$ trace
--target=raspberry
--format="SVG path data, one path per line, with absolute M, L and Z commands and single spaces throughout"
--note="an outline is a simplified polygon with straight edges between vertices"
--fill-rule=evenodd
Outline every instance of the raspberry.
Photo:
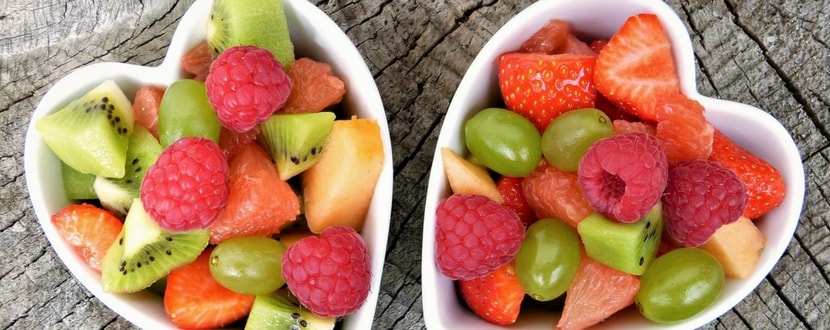
M 578 170 L 578 179 L 579 185 L 589 204 L 598 212 L 619 222 L 626 223 L 635 222 L 648 212 L 659 200 L 667 182 L 668 168 L 665 154 L 658 140 L 653 136 L 640 133 L 618 135 L 599 140 L 592 145 L 581 159 Z
M 371 274 L 370 260 L 365 243 L 362 238 L 352 227 L 339 225 L 327 228 L 317 237 L 312 236 L 301 239 L 289 247 L 282 256 L 282 274 L 291 293 L 314 314 L 325 317 L 340 317 L 357 311 L 369 295 Z
M 148 214 L 164 229 L 180 231 L 207 227 L 216 219 L 226 204 L 229 192 L 228 176 L 229 170 L 225 157 L 217 144 L 210 140 L 199 137 L 184 137 L 167 146 L 159 156 L 155 163 L 148 168 L 140 188 L 140 198 Z
M 208 98 L 211 105 L 216 111 L 219 121 L 225 127 L 241 133 L 249 130 L 266 119 L 277 110 L 284 106 L 289 96 L 292 84 L 280 62 L 276 60 L 272 53 L 268 50 L 252 46 L 236 46 L 225 50 L 211 64 L 210 71 L 205 81 Z
M 663 199 L 663 213 L 666 220 L 667 230 L 671 238 L 684 246 L 691 247 L 696 247 L 706 242 L 713 233 L 724 224 L 732 223 L 742 215 L 747 203 L 746 187 L 734 172 L 713 161 L 705 160 L 693 160 L 680 163 L 669 171 L 668 182 Z
M 453 280 L 469 280 L 484 276 L 513 259 L 518 251 L 525 234 L 525 228 L 516 213 L 500 204 L 480 195 L 454 194 L 440 203 L 436 212 L 436 231 L 435 238 L 436 262 L 441 273 Z

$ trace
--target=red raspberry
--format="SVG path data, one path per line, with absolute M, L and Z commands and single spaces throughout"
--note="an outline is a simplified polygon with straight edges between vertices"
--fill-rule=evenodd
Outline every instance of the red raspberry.
M 713 233 L 724 224 L 732 223 L 742 215 L 747 203 L 746 187 L 734 172 L 721 166 L 716 162 L 705 160 L 693 160 L 680 163 L 669 171 L 668 182 L 663 199 L 663 213 L 666 220 L 667 230 L 671 238 L 684 246 L 691 247 L 696 247 L 706 242 Z
M 289 96 L 292 84 L 282 65 L 268 50 L 252 46 L 237 46 L 224 50 L 211 64 L 210 71 L 205 81 L 208 99 L 223 126 L 241 133 L 249 130 L 266 119 L 277 110 L 284 106 Z
M 371 274 L 370 259 L 366 245 L 362 238 L 352 227 L 339 225 L 327 228 L 317 237 L 312 236 L 301 239 L 289 247 L 282 256 L 282 275 L 289 289 L 305 307 L 315 314 L 324 317 L 340 317 L 357 311 L 369 295 Z
M 439 203 L 436 213 L 435 256 L 438 267 L 442 274 L 452 279 L 469 280 L 485 276 L 512 259 L 518 251 L 525 234 L 525 228 L 516 213 L 500 204 L 480 195 L 455 194 Z
M 581 159 L 578 170 L 578 179 L 579 185 L 589 204 L 598 212 L 610 218 L 623 223 L 635 222 L 648 212 L 659 200 L 666 185 L 668 169 L 666 157 L 659 140 L 653 136 L 640 133 L 618 135 L 599 140 L 592 145 Z
M 148 214 L 164 229 L 180 231 L 207 227 L 216 219 L 226 204 L 229 193 L 228 177 L 229 173 L 227 162 L 219 146 L 211 140 L 199 137 L 184 137 L 167 146 L 159 156 L 155 163 L 148 168 L 140 188 L 140 198 Z

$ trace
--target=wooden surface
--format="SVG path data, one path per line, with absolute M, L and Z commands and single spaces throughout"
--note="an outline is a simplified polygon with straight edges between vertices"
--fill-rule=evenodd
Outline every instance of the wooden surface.
M 827 235 L 830 230 L 830 127 L 830 30 L 826 21 L 830 14 L 830 1 L 805 1 L 670 0 L 670 5 L 677 10 L 691 32 L 698 62 L 698 86 L 702 94 L 754 105 L 776 116 L 797 140 L 806 172 L 808 193 L 798 229 L 781 261 L 750 296 L 706 328 L 731 329 L 830 329 L 830 240 Z M 33 108 L 53 83 L 71 70 L 90 63 L 110 61 L 149 65 L 161 63 L 177 21 L 193 0 L 92 1 L 44 0 L 2 0 L 0 19 L 0 206 L 0 329 L 86 329 L 135 327 L 105 307 L 72 278 L 49 246 L 33 214 L 25 186 L 22 161 L 24 137 Z M 334 19 L 358 46 L 378 84 L 386 107 L 394 148 L 395 190 L 388 250 L 376 316 L 376 329 L 423 329 L 420 283 L 422 218 L 428 171 L 441 121 L 457 84 L 474 56 L 497 28 L 532 1 L 389 1 L 316 1 L 317 5 Z

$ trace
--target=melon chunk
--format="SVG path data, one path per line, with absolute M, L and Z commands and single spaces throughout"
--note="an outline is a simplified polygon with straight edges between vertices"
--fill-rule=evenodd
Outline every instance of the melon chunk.
M 335 225 L 348 225 L 359 231 L 362 227 L 383 167 L 384 153 L 380 129 L 376 121 L 369 119 L 352 118 L 347 120 L 336 120 L 329 136 L 329 140 L 319 161 L 301 174 L 301 178 L 305 216 L 310 230 L 318 234 L 328 227 Z
M 487 169 L 472 162 L 462 157 L 450 148 L 444 147 L 441 150 L 443 165 L 452 192 L 456 194 L 476 194 L 485 196 L 498 203 L 502 203 L 504 199 L 498 189 L 494 180 L 490 175 Z
M 747 278 L 752 274 L 756 267 L 766 243 L 766 238 L 762 232 L 758 229 L 750 219 L 742 216 L 735 222 L 721 226 L 709 239 L 708 241 L 699 247 L 713 255 L 719 260 L 724 270 L 726 277 L 731 278 L 743 279 Z

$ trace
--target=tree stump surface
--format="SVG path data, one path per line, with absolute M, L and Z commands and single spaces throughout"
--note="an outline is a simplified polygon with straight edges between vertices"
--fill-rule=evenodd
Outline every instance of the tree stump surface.
M 798 143 L 807 178 L 805 204 L 795 235 L 777 266 L 745 300 L 704 328 L 711 329 L 830 329 L 830 238 L 830 78 L 830 28 L 825 22 L 830 12 L 830 2 L 804 1 L 668 0 L 690 30 L 697 62 L 697 86 L 703 95 L 749 104 L 765 110 L 782 122 Z M 106 307 L 74 279 L 54 253 L 35 218 L 27 192 L 23 164 L 24 137 L 33 109 L 53 83 L 74 69 L 96 62 L 121 62 L 152 66 L 161 63 L 179 18 L 194 0 L 117 1 L 5 0 L 0 12 L 0 169 L 0 261 L 0 328 L 23 329 L 123 329 L 136 327 Z M 477 52 L 502 24 L 533 1 L 378 1 L 312 1 L 332 17 L 360 49 L 379 87 L 387 112 L 393 146 L 395 187 L 389 241 L 374 329 L 424 329 L 420 280 L 422 222 L 429 169 L 441 122 L 458 83 Z

